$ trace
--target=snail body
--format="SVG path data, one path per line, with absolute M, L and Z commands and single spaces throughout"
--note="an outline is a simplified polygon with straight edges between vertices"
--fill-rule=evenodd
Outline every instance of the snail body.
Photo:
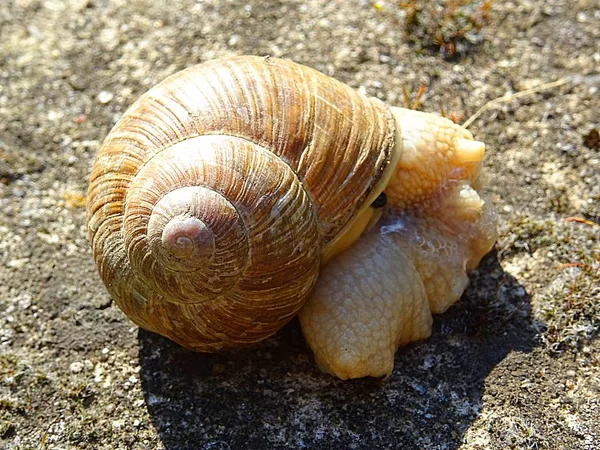
M 174 74 L 143 95 L 117 123 L 101 147 L 92 168 L 87 204 L 89 237 L 100 275 L 119 307 L 139 326 L 166 336 L 184 346 L 197 351 L 214 351 L 251 345 L 273 334 L 299 312 L 308 301 L 311 313 L 300 315 L 304 331 L 318 337 L 322 323 L 311 321 L 328 295 L 319 289 L 321 269 L 326 266 L 335 279 L 339 262 L 370 233 L 380 237 L 382 224 L 406 210 L 421 218 L 422 205 L 436 204 L 471 212 L 465 246 L 486 236 L 477 254 L 467 257 L 477 262 L 489 249 L 495 236 L 476 190 L 484 145 L 474 140 L 468 131 L 435 116 L 389 107 L 377 100 L 365 97 L 344 84 L 307 67 L 279 59 L 244 56 L 208 62 Z M 366 376 L 365 371 L 341 375 L 317 354 L 319 345 L 308 339 L 322 368 L 341 377 Z M 461 207 L 459 190 L 472 189 L 473 202 Z M 372 207 L 384 192 L 389 202 L 382 208 Z

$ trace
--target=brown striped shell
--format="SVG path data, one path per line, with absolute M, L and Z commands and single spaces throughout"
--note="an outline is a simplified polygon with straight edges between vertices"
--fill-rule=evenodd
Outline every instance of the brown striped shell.
M 141 327 L 160 333 L 189 348 L 204 352 L 252 344 L 274 333 L 298 312 L 315 283 L 324 249 L 342 233 L 362 207 L 376 196 L 389 167 L 395 132 L 392 115 L 381 102 L 364 97 L 347 86 L 312 69 L 285 60 L 244 56 L 208 62 L 174 74 L 143 95 L 123 116 L 103 143 L 92 169 L 87 201 L 88 229 L 95 259 L 102 279 L 120 308 Z

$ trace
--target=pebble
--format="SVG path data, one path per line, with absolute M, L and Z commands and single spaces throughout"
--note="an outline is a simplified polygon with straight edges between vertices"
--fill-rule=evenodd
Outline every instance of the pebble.
M 84 366 L 85 365 L 81 362 L 74 362 L 70 364 L 69 368 L 72 373 L 79 373 L 83 370 Z
M 228 46 L 236 46 L 240 41 L 240 36 L 236 34 L 232 34 L 228 41 Z
M 100 91 L 97 96 L 96 99 L 99 103 L 103 104 L 107 104 L 111 102 L 114 98 L 114 94 L 108 91 Z
M 25 265 L 29 260 L 29 258 L 22 258 L 18 259 L 14 259 L 9 261 L 8 264 L 9 267 L 19 269 L 25 266 Z
M 18 297 L 18 304 L 21 309 L 28 309 L 31 305 L 32 299 L 31 295 L 27 294 L 24 294 Z
M 424 395 L 427 391 L 427 389 L 422 385 L 417 383 L 413 383 L 412 385 L 413 389 L 419 393 L 420 395 Z
M 107 308 L 111 305 L 112 301 L 112 300 L 109 295 L 104 295 L 95 299 L 92 303 L 93 307 L 97 309 L 102 310 Z

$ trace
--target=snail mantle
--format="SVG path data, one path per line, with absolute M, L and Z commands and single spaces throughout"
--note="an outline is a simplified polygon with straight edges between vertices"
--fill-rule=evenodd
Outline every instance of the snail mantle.
M 486 147 L 458 124 L 431 114 L 390 107 L 308 67 L 280 59 L 244 56 L 211 61 L 176 73 L 147 92 L 129 108 L 102 144 L 92 169 L 87 200 L 87 226 L 96 264 L 106 287 L 122 311 L 139 326 L 165 336 L 192 350 L 210 352 L 247 346 L 269 337 L 298 313 L 302 330 L 320 368 L 342 379 L 388 376 L 393 369 L 394 353 L 400 345 L 430 336 L 433 314 L 442 312 L 459 299 L 468 284 L 468 275 L 496 241 L 496 217 L 492 205 L 481 197 L 480 167 Z

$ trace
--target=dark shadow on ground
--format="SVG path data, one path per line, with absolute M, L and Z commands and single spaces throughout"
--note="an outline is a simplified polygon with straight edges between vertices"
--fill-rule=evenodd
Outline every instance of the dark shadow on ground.
M 368 449 L 391 448 L 456 448 L 468 428 L 479 414 L 487 375 L 512 351 L 529 352 L 535 344 L 535 330 L 530 318 L 529 296 L 514 278 L 502 271 L 495 254 L 490 254 L 473 276 L 471 285 L 459 303 L 445 314 L 435 317 L 433 338 L 401 349 L 397 354 L 393 376 L 385 381 L 367 379 L 342 382 L 319 372 L 304 341 L 297 321 L 292 322 L 273 338 L 252 349 L 216 355 L 196 354 L 185 350 L 158 335 L 143 331 L 139 333 L 141 376 L 147 407 L 161 440 L 167 449 L 243 449 L 288 448 L 334 449 L 347 448 Z

